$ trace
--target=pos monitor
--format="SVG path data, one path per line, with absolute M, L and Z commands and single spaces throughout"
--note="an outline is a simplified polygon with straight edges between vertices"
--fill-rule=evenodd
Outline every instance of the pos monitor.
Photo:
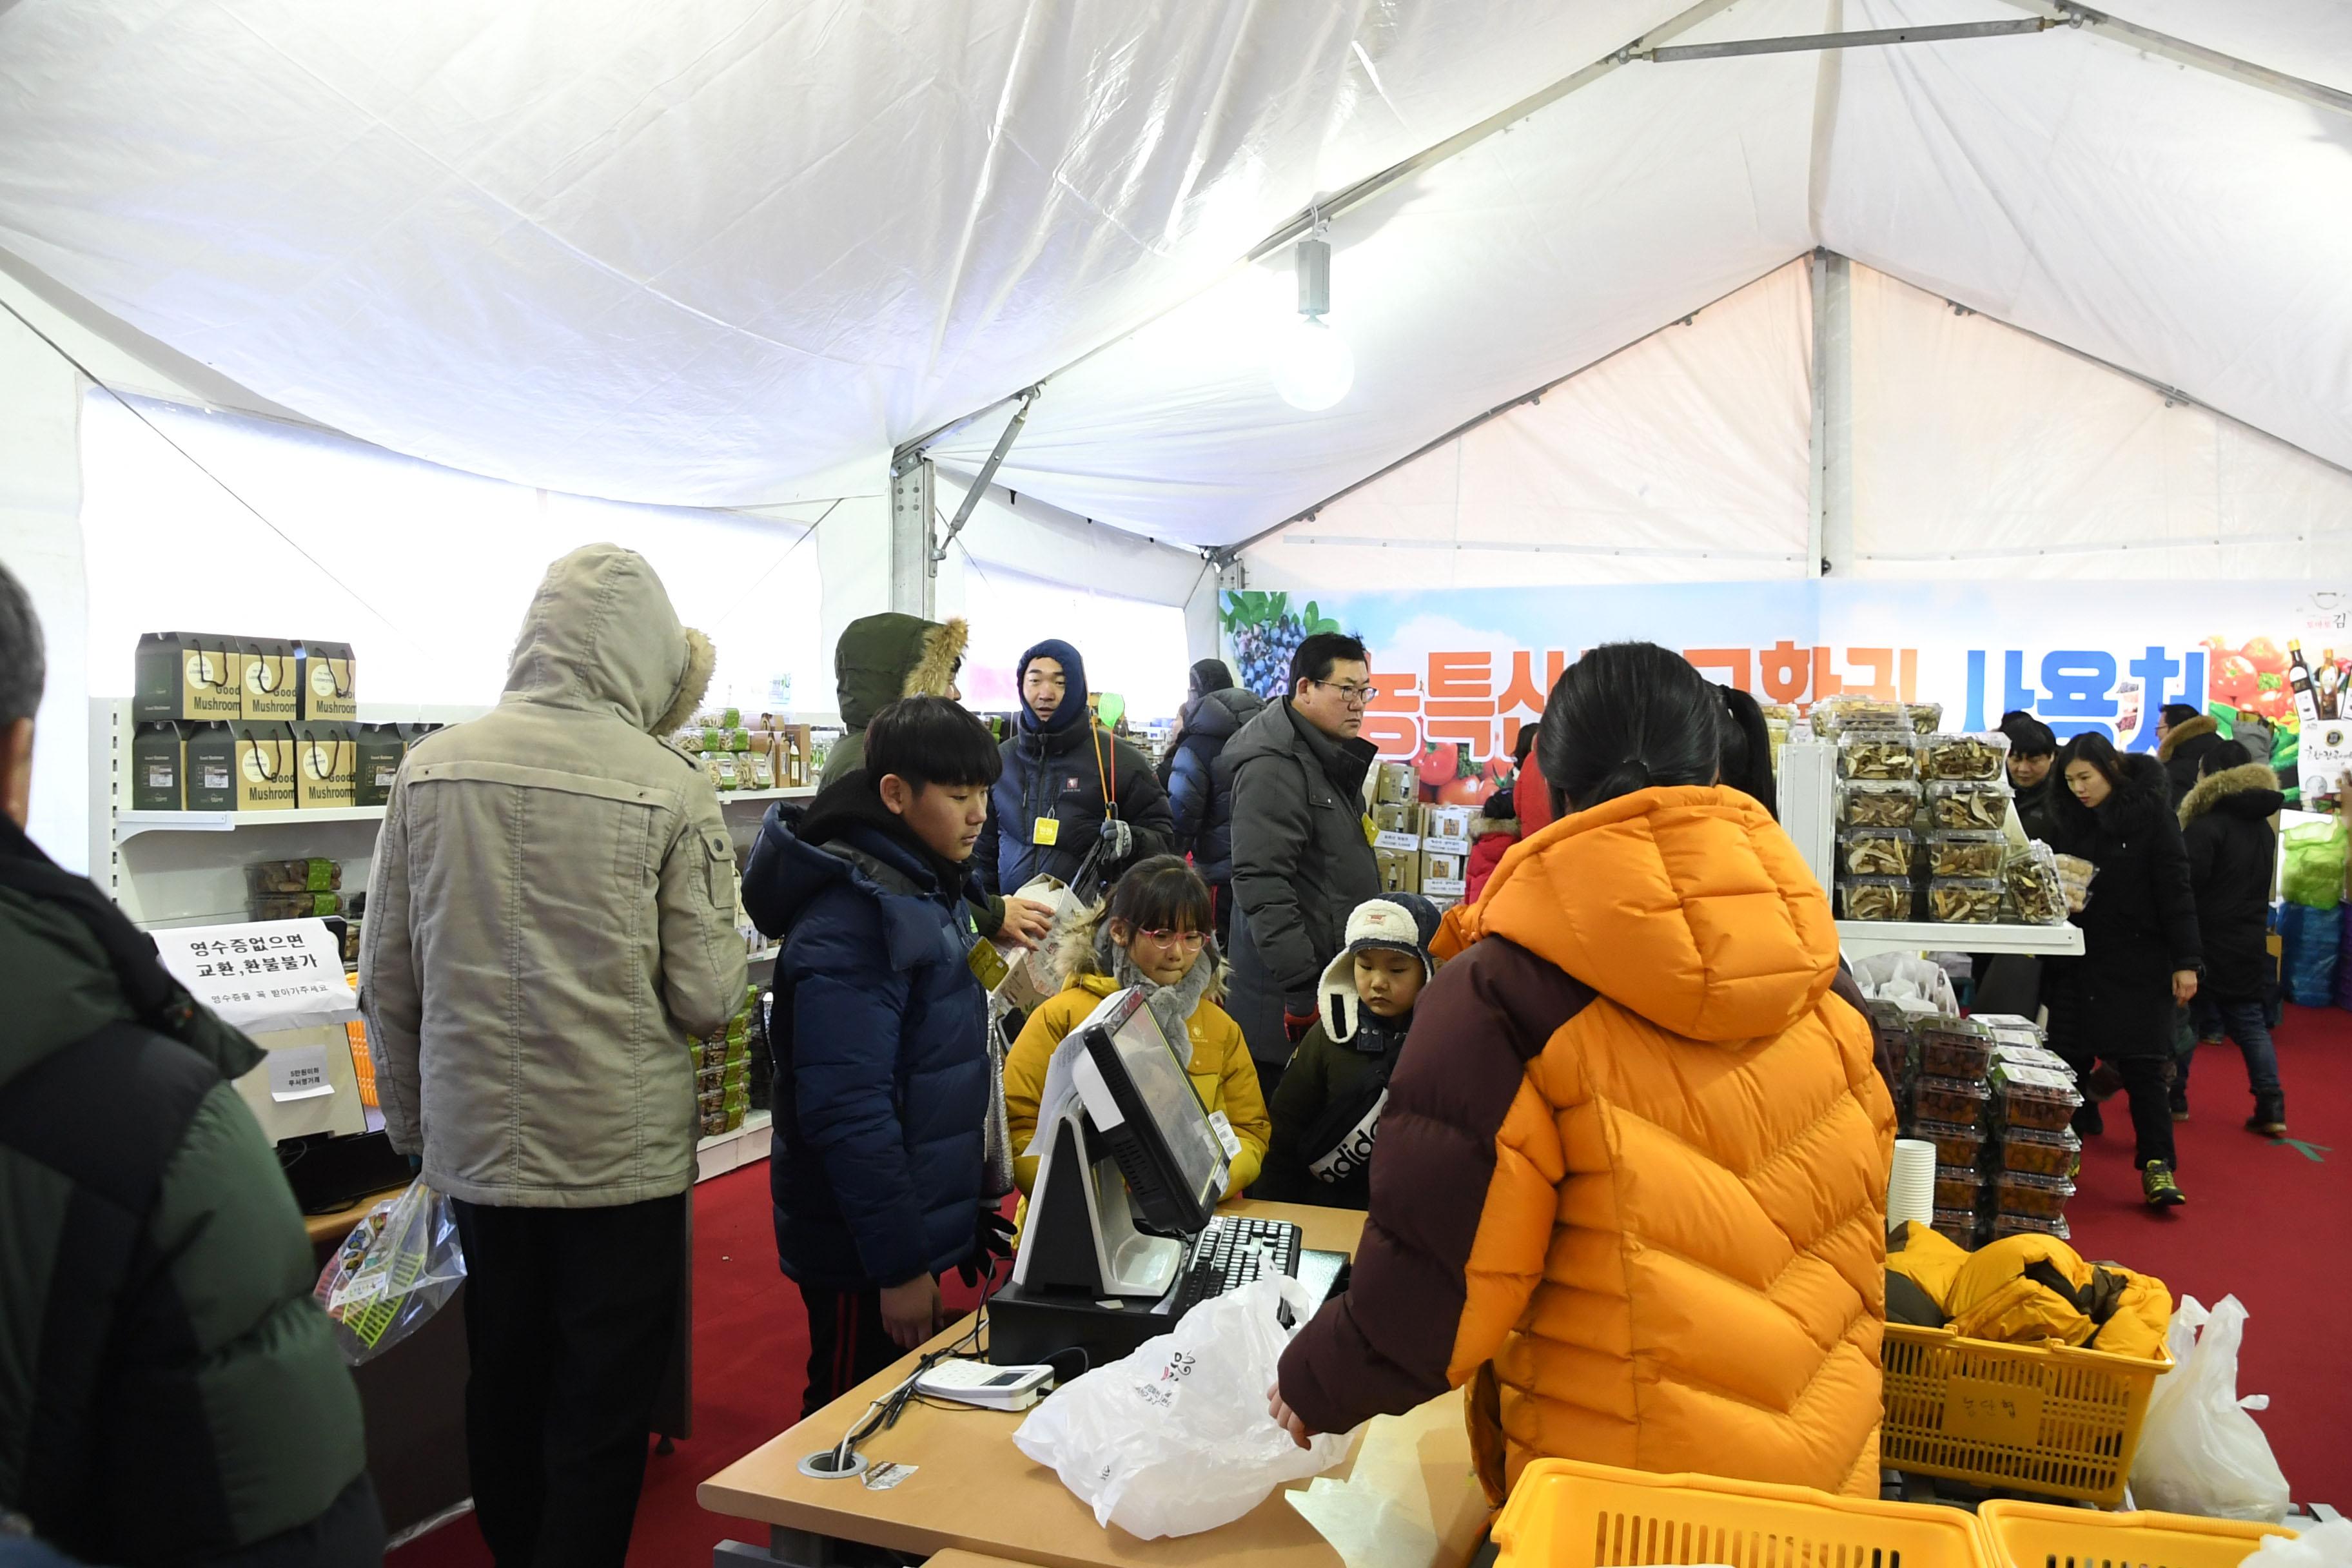
M 1230 1167 L 1225 1145 L 1202 1106 L 1185 1068 L 1139 993 L 1129 989 L 1109 998 L 1058 1047 L 1042 1100 L 1037 1148 L 1043 1156 L 1013 1275 L 1014 1284 L 1030 1292 L 1066 1290 L 1089 1297 L 1157 1298 L 1168 1290 L 1184 1263 L 1187 1238 L 1204 1228 L 1223 1192 Z

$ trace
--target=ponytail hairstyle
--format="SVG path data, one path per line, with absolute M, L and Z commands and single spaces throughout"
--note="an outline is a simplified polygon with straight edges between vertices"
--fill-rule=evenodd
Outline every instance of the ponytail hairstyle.
M 1717 690 L 1681 655 L 1649 642 L 1606 644 L 1587 653 L 1563 673 L 1548 699 L 1537 754 L 1557 812 L 1583 811 L 1646 787 L 1717 784 L 1725 707 Z
M 1734 687 L 1717 686 L 1721 700 L 1719 783 L 1749 795 L 1777 818 L 1777 793 L 1769 731 L 1760 705 L 1749 693 Z

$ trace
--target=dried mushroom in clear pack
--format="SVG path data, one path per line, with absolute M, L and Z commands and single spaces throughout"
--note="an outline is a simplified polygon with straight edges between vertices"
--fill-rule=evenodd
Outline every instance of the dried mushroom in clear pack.
M 1846 782 L 1840 789 L 1838 820 L 1845 826 L 1909 827 L 1916 814 L 1920 797 L 1919 785 L 1906 781 L 1858 781 Z
M 1928 889 L 1928 910 L 1931 920 L 1946 923 L 1991 924 L 1999 921 L 2001 903 L 2001 886 L 1997 880 L 1956 879 L 1933 880 Z
M 1914 733 L 1924 736 L 1935 734 L 1942 729 L 1943 705 L 1936 702 L 1915 703 L 1908 705 L 1908 713 Z
M 1927 842 L 1927 870 L 1937 878 L 1996 879 L 2000 874 L 2009 844 L 2004 835 L 1997 829 L 1940 830 L 1930 835 Z
M 2067 900 L 2054 856 L 2047 845 L 2037 841 L 2029 844 L 2026 852 L 2009 861 L 2003 868 L 2002 878 L 2014 905 L 2020 922 L 2044 926 L 2063 923 L 2067 917 Z
M 1917 777 L 1917 761 L 1910 734 L 1904 730 L 1848 731 L 1840 735 L 1839 760 L 1842 777 L 1856 780 L 1910 780 Z
M 1906 921 L 1912 918 L 1912 885 L 1906 878 L 1890 877 L 1853 878 L 1838 884 L 1843 918 L 1851 921 Z
M 1990 782 L 2003 779 L 2010 739 L 2004 734 L 1936 734 L 1924 737 L 1917 742 L 1921 776 L 1931 780 Z
M 1935 827 L 1946 829 L 2001 829 L 2007 816 L 2011 793 L 2005 783 L 1961 782 L 1938 782 L 1928 785 L 1929 815 Z
M 1840 835 L 1840 867 L 1852 877 L 1908 877 L 1913 855 L 1913 834 L 1905 827 L 1869 826 L 1844 829 Z

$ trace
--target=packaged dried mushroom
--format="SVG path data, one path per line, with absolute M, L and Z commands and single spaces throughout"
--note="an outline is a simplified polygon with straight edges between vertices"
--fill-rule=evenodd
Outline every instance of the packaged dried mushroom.
M 1922 776 L 1933 780 L 1998 782 L 2005 776 L 2005 763 L 2010 743 L 2008 736 L 1998 732 L 1985 735 L 1959 734 L 1933 734 L 1918 740 L 1918 751 Z
M 1909 704 L 1908 710 L 1912 729 L 1918 735 L 1931 735 L 1939 731 L 1941 728 L 1943 710 L 1942 704 L 1934 702 L 1917 703 Z
M 1871 730 L 1843 731 L 1839 740 L 1840 776 L 1854 780 L 1909 780 L 1917 777 L 1917 761 L 1908 731 Z
M 1985 924 L 1998 923 L 2000 910 L 2001 886 L 1996 879 L 1937 879 L 1930 884 L 1928 894 L 1928 916 L 1937 922 Z
M 1872 826 L 1848 828 L 1840 833 L 1840 866 L 1849 876 L 1900 878 L 1909 876 L 1913 852 L 1913 834 L 1909 828 Z
M 1909 827 L 1916 816 L 1920 799 L 1919 785 L 1906 781 L 1852 781 L 1840 785 L 1838 820 L 1846 826 Z
M 1843 919 L 1852 921 L 1906 921 L 1912 918 L 1912 885 L 1906 877 L 1863 877 L 1850 879 L 1838 884 Z
M 1999 829 L 1948 829 L 1931 832 L 1927 840 L 1927 869 L 1931 875 L 1939 878 L 1994 879 L 2000 875 L 2009 842 Z
M 2029 844 L 2026 852 L 2009 861 L 2001 872 L 2021 923 L 2053 926 L 2066 921 L 2069 901 L 2056 862 L 2056 858 L 2046 844 L 2037 841 Z
M 2011 792 L 2006 783 L 1938 782 L 1927 786 L 1932 826 L 1946 829 L 2000 829 L 2007 816 Z

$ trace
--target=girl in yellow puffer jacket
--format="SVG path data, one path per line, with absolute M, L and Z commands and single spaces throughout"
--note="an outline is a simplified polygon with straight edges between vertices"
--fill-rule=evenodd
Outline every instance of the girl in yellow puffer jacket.
M 1063 989 L 1032 1014 L 1006 1059 L 1004 1089 L 1016 1184 L 1025 1197 L 1032 1190 L 1039 1161 L 1025 1154 L 1041 1114 L 1040 1100 L 1054 1050 L 1110 994 L 1131 986 L 1141 988 L 1171 1046 L 1187 1056 L 1189 1079 L 1206 1112 L 1225 1117 L 1242 1149 L 1231 1163 L 1228 1194 L 1239 1194 L 1258 1177 L 1272 1128 L 1252 1058 L 1239 1025 L 1219 1006 L 1226 968 L 1211 938 L 1214 916 L 1206 883 L 1179 857 L 1162 854 L 1140 862 L 1121 876 L 1105 910 L 1075 924 L 1059 941 L 1054 953 Z

